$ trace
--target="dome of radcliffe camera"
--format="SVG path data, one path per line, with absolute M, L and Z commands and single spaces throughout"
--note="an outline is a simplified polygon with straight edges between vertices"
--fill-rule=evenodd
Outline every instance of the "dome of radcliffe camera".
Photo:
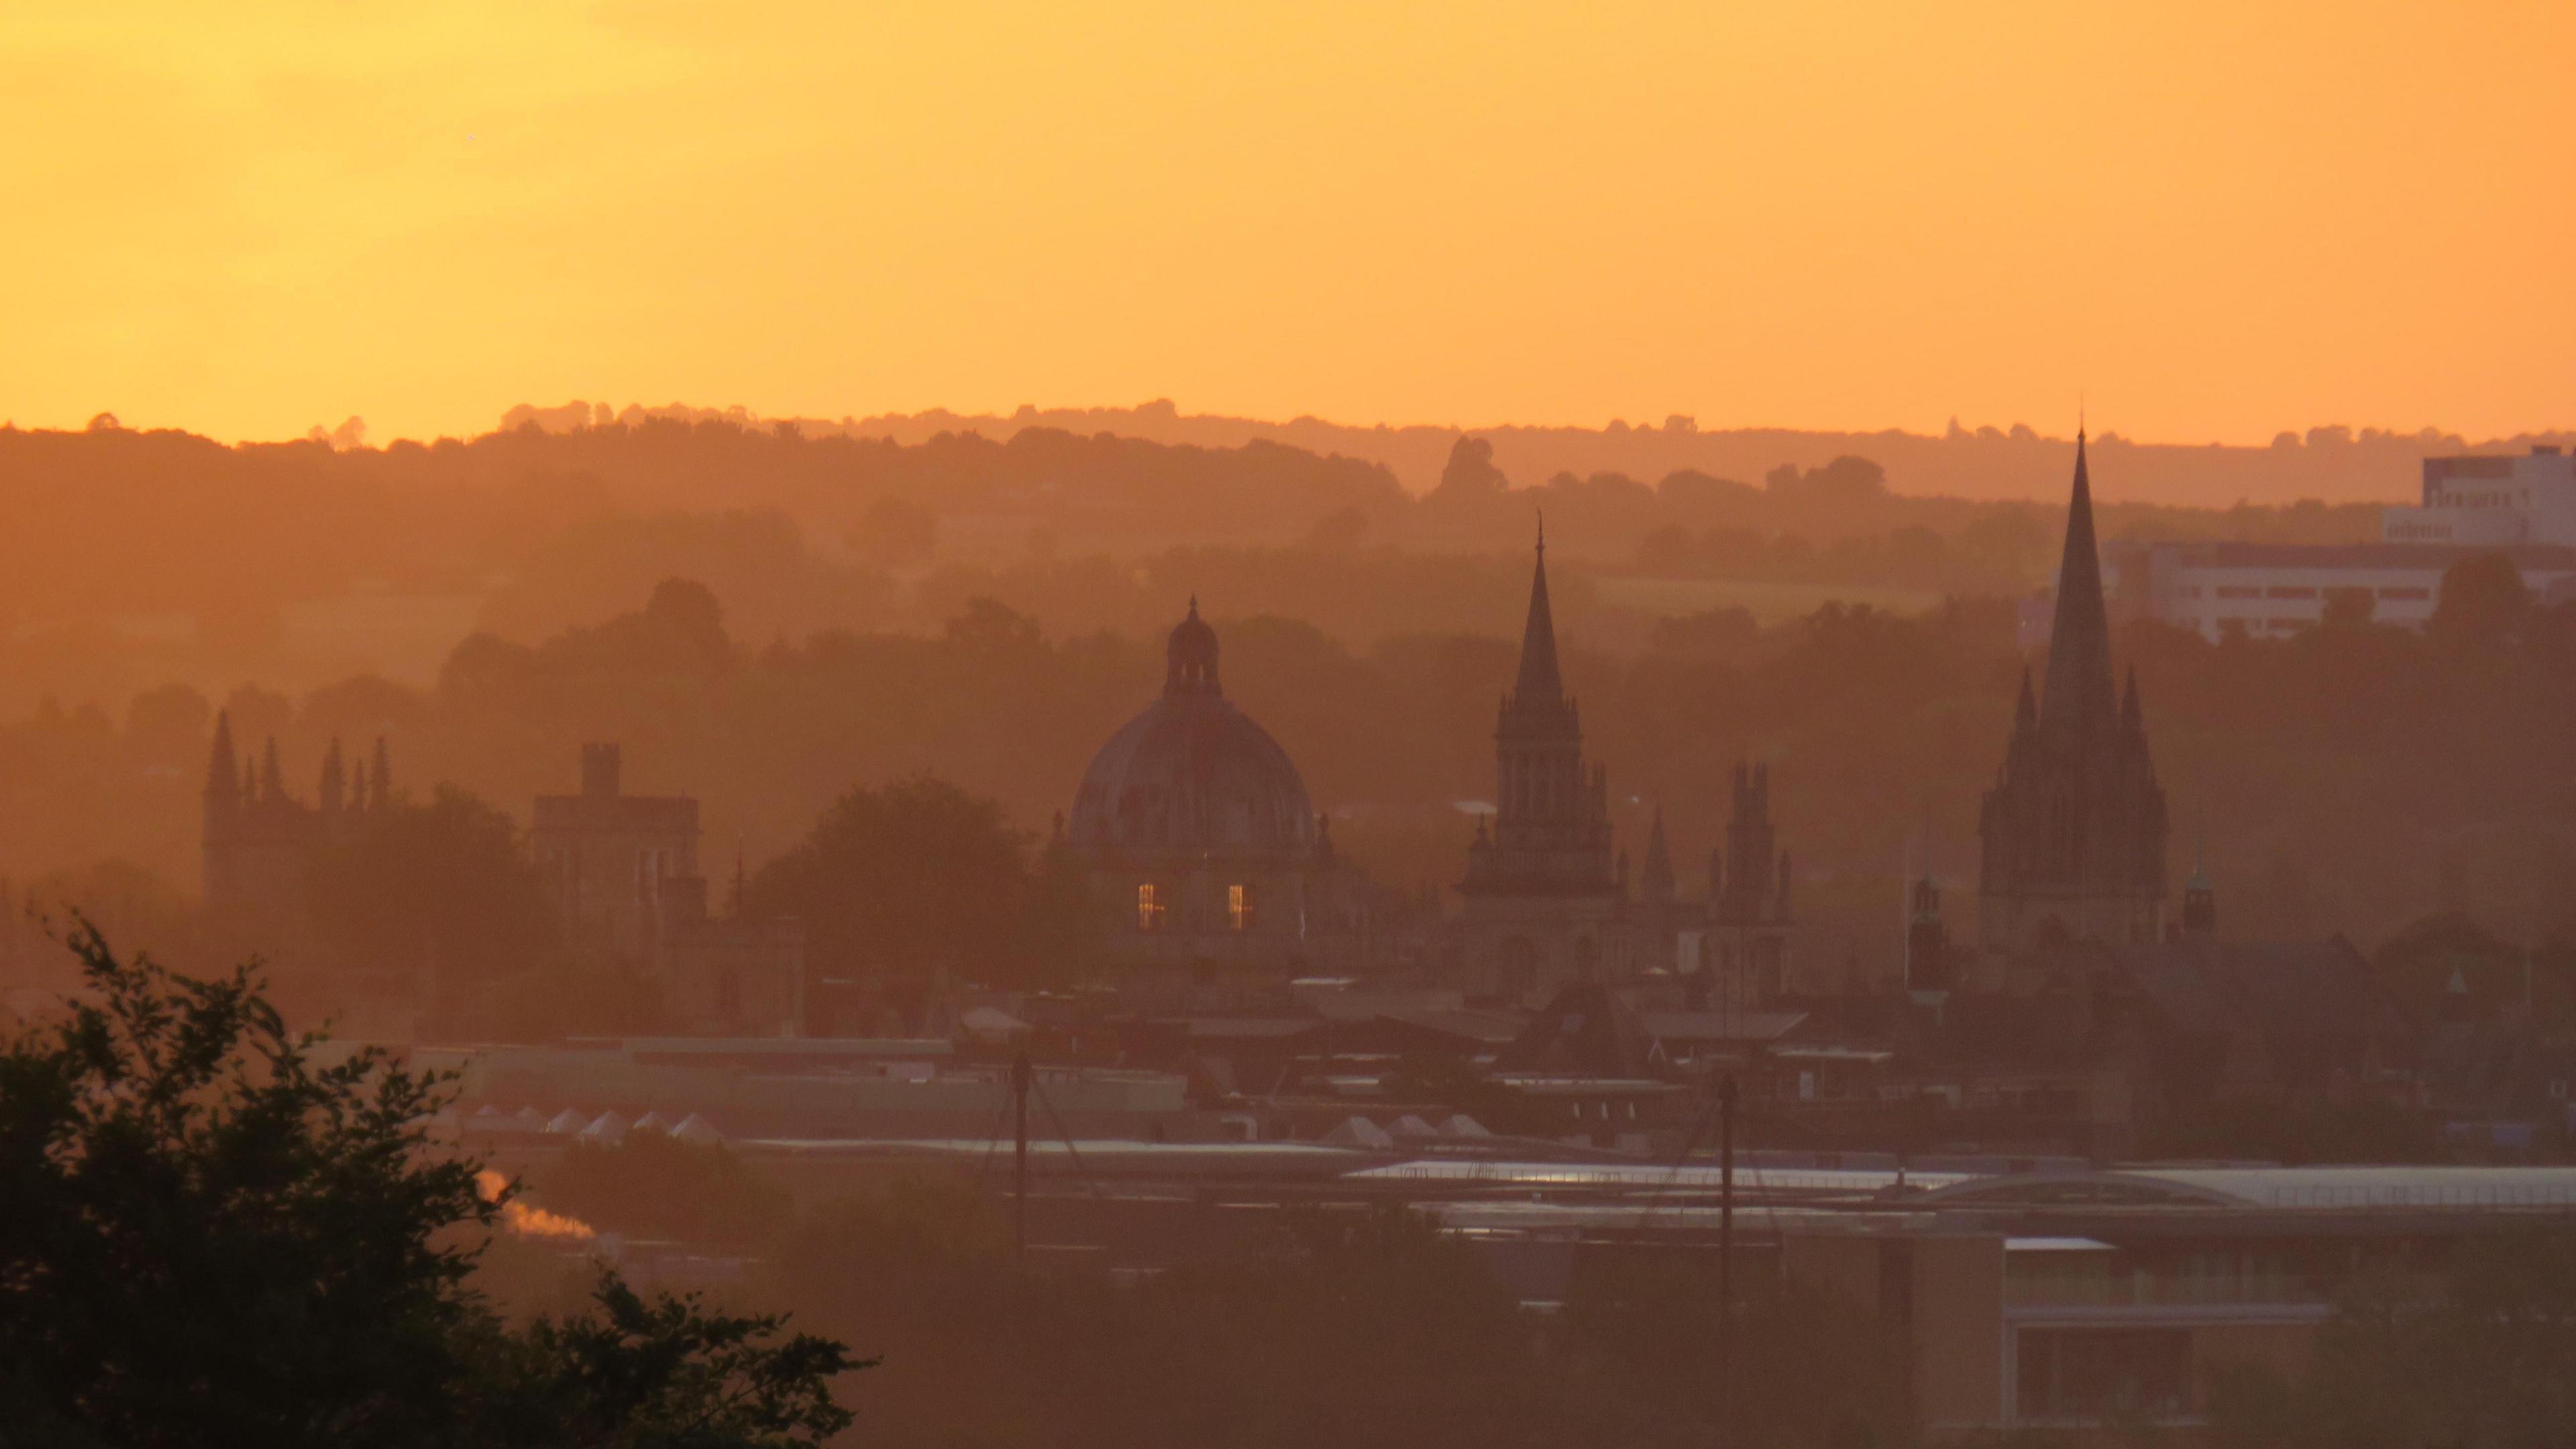
M 1100 748 L 1082 778 L 1068 826 L 1067 841 L 1077 848 L 1144 851 L 1239 852 L 1291 851 L 1313 844 L 1316 828 L 1313 809 L 1299 772 L 1286 752 L 1263 728 L 1224 697 L 1217 676 L 1218 640 L 1193 603 L 1189 614 L 1168 636 L 1166 689 Z

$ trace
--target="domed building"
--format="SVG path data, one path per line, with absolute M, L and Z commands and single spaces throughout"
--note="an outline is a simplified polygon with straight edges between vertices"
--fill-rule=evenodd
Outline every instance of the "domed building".
M 1334 854 L 1327 820 L 1316 813 L 1294 762 L 1270 735 L 1223 696 L 1216 632 L 1200 617 L 1193 597 L 1188 615 L 1170 634 L 1164 691 L 1108 740 L 1091 760 L 1054 846 L 1078 858 L 1109 925 L 1112 957 L 1127 965 L 1196 968 L 1220 966 L 1288 971 L 1360 968 L 1370 956 L 1372 916 L 1365 877 Z

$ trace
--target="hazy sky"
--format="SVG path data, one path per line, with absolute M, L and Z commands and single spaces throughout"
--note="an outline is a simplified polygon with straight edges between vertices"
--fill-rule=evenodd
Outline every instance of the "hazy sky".
M 2561 0 L 1956 4 L 1585 5 L 777 3 L 110 3 L 0 7 L 0 418 L 62 426 L 108 408 L 132 423 L 276 437 L 362 413 L 382 437 L 484 430 L 515 401 L 740 403 L 770 415 L 1177 400 L 1186 410 L 1400 422 L 1661 420 L 1853 427 L 2029 422 L 2063 432 L 2083 391 L 2095 421 L 2141 439 L 2254 441 L 2322 422 L 2493 433 L 2576 422 L 2576 8 Z

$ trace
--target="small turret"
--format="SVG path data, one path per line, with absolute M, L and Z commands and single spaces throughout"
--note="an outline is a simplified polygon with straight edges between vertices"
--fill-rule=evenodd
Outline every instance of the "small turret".
M 341 744 L 335 736 L 329 743 L 321 770 L 318 793 L 319 808 L 327 815 L 337 816 L 344 810 L 347 784 Z
M 1669 905 L 1675 899 L 1676 887 L 1661 808 L 1659 803 L 1654 809 L 1643 867 L 1642 880 L 1643 899 L 1650 904 L 1661 906 Z
M 2205 867 L 2205 840 L 2200 847 L 2196 847 L 2194 871 L 2185 883 L 2182 901 L 2182 928 L 2187 939 L 2208 940 L 2214 936 L 2216 921 L 2214 889 Z
M 204 789 L 206 815 L 209 823 L 229 818 L 241 800 L 239 770 L 229 724 L 228 713 L 218 713 Z
M 1947 992 L 1954 982 L 1946 927 L 1942 919 L 1941 892 L 1931 872 L 1927 840 L 1925 871 L 1910 888 L 1905 958 L 1905 986 L 1911 992 Z

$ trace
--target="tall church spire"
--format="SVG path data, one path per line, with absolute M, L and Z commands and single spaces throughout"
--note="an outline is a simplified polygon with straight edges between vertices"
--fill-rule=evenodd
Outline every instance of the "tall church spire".
M 1554 707 L 1564 698 L 1544 558 L 1545 543 L 1542 520 L 1536 546 L 1536 561 L 1513 703 L 1524 709 Z
M 2041 725 L 2048 730 L 2081 733 L 2108 726 L 2115 717 L 2116 694 L 2086 457 L 2086 438 L 2080 429 L 2041 712 Z

